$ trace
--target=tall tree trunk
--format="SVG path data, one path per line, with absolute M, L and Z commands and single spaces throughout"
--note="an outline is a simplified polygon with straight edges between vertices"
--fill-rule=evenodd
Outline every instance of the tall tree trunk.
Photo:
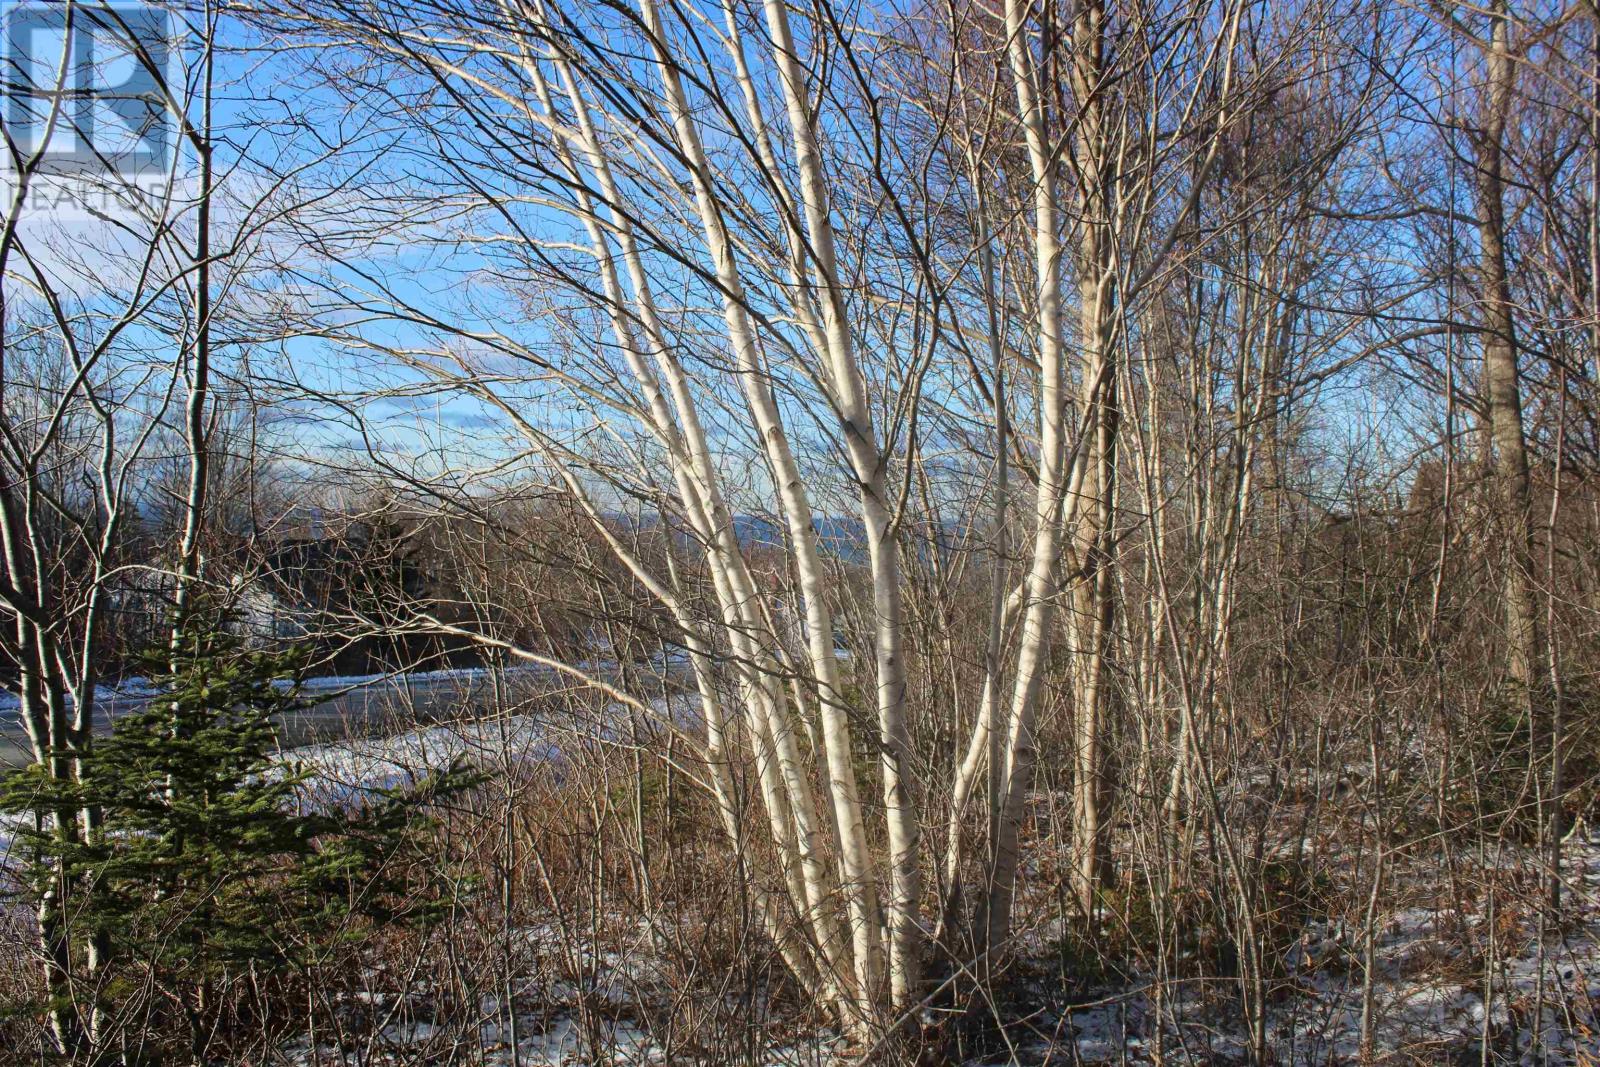
M 1515 62 L 1510 49 L 1510 15 L 1507 0 L 1499 0 L 1492 9 L 1493 23 L 1487 55 L 1481 122 L 1477 134 L 1476 188 L 1480 246 L 1480 296 L 1484 326 L 1484 386 L 1497 502 L 1506 533 L 1507 553 L 1504 598 L 1508 674 L 1526 699 L 1539 665 L 1537 621 L 1531 578 L 1531 506 L 1527 452 L 1524 438 L 1515 323 L 1506 254 L 1505 189 L 1505 135 L 1511 117 Z
M 1038 83 L 1038 68 L 1030 47 L 1027 23 L 1030 11 L 1020 0 L 1008 0 L 1005 11 L 1009 66 L 1029 156 L 1034 187 L 1031 243 L 1034 250 L 1039 381 L 1039 468 L 1034 510 L 1034 542 L 1028 572 L 1023 584 L 1025 606 L 1007 724 L 1003 796 L 985 910 L 983 940 L 985 951 L 996 951 L 1008 939 L 1019 854 L 1019 838 L 1035 757 L 1033 729 L 1040 685 L 1048 657 L 1057 581 L 1061 517 L 1068 475 L 1067 466 L 1062 283 L 1062 250 L 1057 212 L 1057 164 L 1048 130 L 1047 107 Z
M 1071 586 L 1075 744 L 1073 847 L 1076 897 L 1086 919 L 1092 914 L 1102 842 L 1103 768 L 1107 670 L 1105 665 L 1111 638 L 1113 586 L 1109 552 L 1109 534 L 1116 470 L 1116 370 L 1111 346 L 1116 297 L 1110 222 L 1112 198 L 1109 187 L 1107 131 L 1099 93 L 1104 64 L 1104 10 L 1098 0 L 1083 4 L 1073 24 L 1072 90 L 1080 108 L 1081 146 L 1076 165 L 1083 219 L 1079 245 L 1080 343 L 1085 351 L 1084 392 L 1080 408 L 1087 460 L 1073 546 L 1079 568 Z

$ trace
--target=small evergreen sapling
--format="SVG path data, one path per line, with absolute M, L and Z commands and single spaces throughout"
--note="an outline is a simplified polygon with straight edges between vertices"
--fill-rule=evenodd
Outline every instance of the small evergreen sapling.
M 55 782 L 30 768 L 0 779 L 0 809 L 12 812 L 92 811 L 99 830 L 85 839 L 23 829 L 17 854 L 32 854 L 27 883 L 36 894 L 59 876 L 76 889 L 71 916 L 81 943 L 96 937 L 110 955 L 95 1005 L 126 1041 L 134 1029 L 183 1041 L 197 1062 L 231 1024 L 264 1023 L 262 995 L 292 982 L 341 943 L 359 940 L 377 924 L 428 922 L 446 905 L 442 885 L 408 882 L 406 856 L 419 856 L 427 823 L 422 806 L 471 785 L 472 776 L 456 766 L 406 790 L 375 790 L 362 802 L 333 810 L 311 808 L 304 799 L 305 775 L 277 758 L 277 722 L 304 704 L 297 684 L 304 658 L 297 652 L 248 649 L 221 624 L 182 627 L 179 640 L 148 655 L 156 696 L 139 712 L 123 716 L 81 761 L 77 781 Z M 102 1023 L 100 1042 L 113 1040 Z

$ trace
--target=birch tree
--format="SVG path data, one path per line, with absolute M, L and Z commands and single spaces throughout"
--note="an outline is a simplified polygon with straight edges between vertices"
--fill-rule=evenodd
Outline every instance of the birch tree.
M 327 292 L 327 337 L 372 369 L 476 406 L 509 434 L 494 469 L 532 471 L 561 483 L 601 539 L 672 618 L 690 667 L 699 727 L 686 732 L 742 873 L 756 889 L 765 925 L 797 979 L 862 1039 L 889 1031 L 926 995 L 929 960 L 1006 951 L 1035 750 L 1034 729 L 1064 595 L 1090 604 L 1074 633 L 1086 789 L 1096 779 L 1110 605 L 1108 557 L 1121 325 L 1174 248 L 1250 80 L 1237 67 L 1242 3 L 1110 12 L 1092 2 L 1067 11 L 1010 3 L 979 35 L 1005 73 L 985 102 L 1027 147 L 1018 205 L 1004 191 L 926 179 L 933 159 L 962 159 L 976 179 L 1006 150 L 949 143 L 950 104 L 910 95 L 891 73 L 932 68 L 948 94 L 964 59 L 922 46 L 949 17 L 748 2 L 571 7 L 536 0 L 409 7 L 324 3 L 276 24 L 286 39 L 337 42 L 319 61 L 332 84 L 358 85 L 398 116 L 414 185 L 397 168 L 383 198 L 397 229 L 378 232 L 367 254 L 307 280 Z M 982 707 L 956 731 L 958 761 L 946 771 L 921 764 L 907 696 L 909 664 L 932 652 L 908 640 L 908 514 L 930 456 L 928 375 L 951 367 L 1001 320 L 1015 327 L 986 343 L 1025 380 L 1008 402 L 973 379 L 936 398 L 942 420 L 1010 421 L 1032 500 L 1020 550 L 1030 562 L 993 616 Z M 980 887 L 982 933 L 957 953 L 925 888 L 930 820 L 947 825 L 939 868 L 965 878 L 966 811 L 983 783 L 994 820 Z M 817 526 L 846 501 L 869 583 L 866 656 L 841 660 L 834 639 L 845 607 Z M 429 241 L 474 260 L 474 285 L 426 299 L 376 265 L 402 257 L 390 234 L 425 217 Z M 741 538 L 741 515 L 773 515 L 796 581 L 784 597 L 763 589 Z M 648 560 L 616 531 L 620 503 L 671 529 L 689 559 Z M 1019 310 L 1004 310 L 982 264 L 1024 249 L 1034 274 Z M 608 682 L 526 648 L 504 651 L 575 676 L 629 706 L 640 702 Z M 940 221 L 972 195 L 994 196 L 987 225 L 951 228 Z M 1084 793 L 1085 851 L 1092 851 L 1097 803 Z M 758 795 L 739 796 L 735 766 L 752 766 Z M 454 465 L 432 485 L 444 497 L 463 481 Z M 404 344 L 363 324 L 404 323 Z M 929 796 L 954 798 L 949 813 L 930 813 Z

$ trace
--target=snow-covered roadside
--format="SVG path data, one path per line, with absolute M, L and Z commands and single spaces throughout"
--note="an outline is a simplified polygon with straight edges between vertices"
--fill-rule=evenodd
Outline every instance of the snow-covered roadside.
M 103 705 L 120 705 L 129 706 L 147 701 L 159 693 L 159 689 L 143 678 L 127 678 L 113 685 L 99 685 L 95 687 L 95 701 Z M 0 689 L 0 714 L 14 714 L 20 711 L 21 701 L 18 695 L 6 689 Z M 70 694 L 67 698 L 69 707 L 73 702 Z
M 410 786 L 456 763 L 469 763 L 482 767 L 498 766 L 508 760 L 516 762 L 552 760 L 560 757 L 560 746 L 551 736 L 551 725 L 541 717 L 517 715 L 486 720 L 424 727 L 385 737 L 349 740 L 286 750 L 282 763 L 308 773 L 307 790 L 318 800 L 352 797 L 363 792 Z
M 542 665 L 522 664 L 503 668 L 475 667 L 447 668 L 419 671 L 317 676 L 304 679 L 298 685 L 302 693 L 314 696 L 372 689 L 397 692 L 420 688 L 455 687 L 466 691 L 497 679 L 512 683 L 563 677 L 563 673 Z M 134 707 L 160 695 L 161 689 L 145 677 L 134 677 L 95 687 L 95 699 L 98 704 L 122 709 Z M 600 675 L 616 670 L 615 661 L 600 660 L 575 664 L 573 669 Z M 0 713 L 14 713 L 20 710 L 20 697 L 9 690 L 0 689 Z M 288 688 L 291 682 L 279 682 L 280 688 Z
M 582 722 L 568 714 L 559 719 L 533 714 L 498 715 L 408 729 L 391 735 L 351 739 L 286 749 L 279 759 L 284 766 L 308 773 L 304 794 L 313 805 L 346 803 L 378 790 L 407 787 L 457 763 L 471 764 L 485 770 L 560 759 L 564 745 L 581 735 L 604 742 L 615 738 L 617 727 L 631 713 L 614 705 L 601 707 Z M 0 814 L 0 870 L 9 869 L 15 832 L 29 821 L 27 816 Z M 687 702 L 656 700 L 649 703 L 664 722 L 669 713 L 681 724 L 692 724 L 695 709 Z M 429 673 L 431 678 L 467 682 L 486 677 L 486 671 L 468 670 Z M 313 680 L 325 690 L 345 689 L 362 679 L 342 676 Z M 153 693 L 145 683 L 145 700 Z M 394 676 L 379 676 L 375 679 L 392 680 Z
M 303 746 L 284 751 L 282 763 L 310 772 L 309 786 L 317 796 L 351 796 L 364 791 L 407 786 L 459 762 L 486 770 L 562 759 L 565 745 L 580 740 L 605 743 L 619 739 L 618 725 L 637 713 L 618 705 L 605 705 L 580 718 L 566 712 L 559 717 L 530 714 L 499 715 L 415 728 L 391 735 Z M 648 703 L 661 724 L 670 716 L 680 725 L 693 724 L 695 710 L 689 701 L 657 699 Z

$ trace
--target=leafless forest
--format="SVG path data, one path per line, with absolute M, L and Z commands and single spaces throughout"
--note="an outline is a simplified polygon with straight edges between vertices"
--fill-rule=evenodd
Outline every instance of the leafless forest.
M 56 52 L 25 55 L 7 30 L 0 325 L 0 1063 L 24 1065 L 821 1064 L 1600 1064 L 1600 605 L 1600 6 L 1575 0 L 204 0 L 172 5 L 45 3 Z M 168 154 L 137 175 L 93 141 L 76 81 L 85 56 L 123 66 Z M 92 150 L 65 170 L 51 147 L 72 133 Z

